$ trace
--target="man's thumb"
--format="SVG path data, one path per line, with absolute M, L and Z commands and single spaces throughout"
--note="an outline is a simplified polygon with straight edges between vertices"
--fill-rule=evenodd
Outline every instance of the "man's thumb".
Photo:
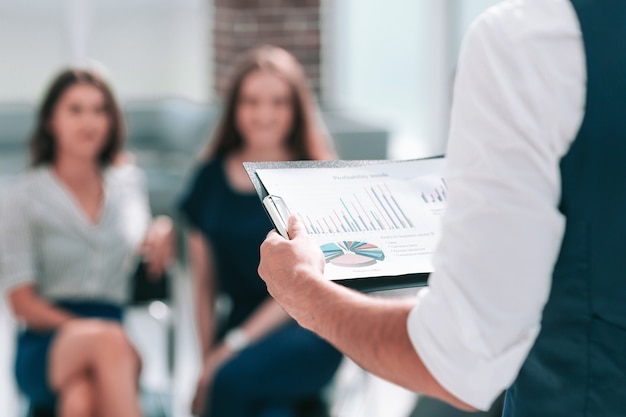
M 305 236 L 308 234 L 305 226 L 300 216 L 296 214 L 289 216 L 288 225 L 288 232 L 290 239 L 294 239 L 299 236 Z

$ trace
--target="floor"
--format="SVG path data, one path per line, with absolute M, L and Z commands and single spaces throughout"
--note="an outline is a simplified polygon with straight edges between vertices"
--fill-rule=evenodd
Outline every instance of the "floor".
M 130 309 L 125 324 L 132 339 L 142 355 L 144 366 L 141 381 L 143 396 L 143 405 L 147 417 L 190 417 L 189 406 L 197 378 L 199 358 L 191 307 L 191 288 L 188 275 L 182 269 L 176 269 L 173 274 L 176 278 L 173 294 L 174 299 L 171 308 L 161 303 Z M 336 376 L 330 391 L 332 417 L 408 417 L 417 397 L 410 392 L 388 383 L 365 372 L 346 358 Z M 3 297 L 0 306 L 0 416 L 24 417 L 24 405 L 17 395 L 12 378 L 12 358 L 13 354 L 12 335 L 15 331 L 15 324 L 11 318 Z M 168 359 L 168 352 L 174 352 L 173 361 Z M 174 337 L 168 337 L 168 329 L 172 329 Z M 386 296 L 407 295 L 390 293 Z M 167 346 L 169 340 L 173 346 Z

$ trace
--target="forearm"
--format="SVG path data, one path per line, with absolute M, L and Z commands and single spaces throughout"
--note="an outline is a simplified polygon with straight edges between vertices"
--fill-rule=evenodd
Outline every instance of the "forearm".
M 444 400 L 460 408 L 471 409 L 446 391 L 427 370 L 409 338 L 407 327 L 408 316 L 417 301 L 375 299 L 333 283 L 324 278 L 324 257 L 316 243 L 308 237 L 305 226 L 297 216 L 290 216 L 288 229 L 291 239 L 287 240 L 274 233 L 270 233 L 261 247 L 261 262 L 259 266 L 259 274 L 266 283 L 268 290 L 284 309 L 302 325 L 323 337 L 367 370 L 408 389 Z
M 415 299 L 379 299 L 364 295 L 324 280 L 311 280 L 306 292 L 299 292 L 298 297 L 291 300 L 293 314 L 300 324 L 326 339 L 361 366 L 368 371 L 407 389 L 441 399 L 463 409 L 472 409 L 446 391 L 430 374 L 412 345 L 408 336 L 406 325 L 408 315 L 415 303 Z
M 289 317 L 282 307 L 273 299 L 269 297 L 264 303 L 262 303 L 255 311 L 240 327 L 250 342 L 254 342 L 262 338 L 288 321 Z
M 200 232 L 194 231 L 190 231 L 187 236 L 189 261 L 192 274 L 192 283 L 196 323 L 201 352 L 203 357 L 207 355 L 213 346 L 216 329 L 216 315 L 215 308 L 216 296 L 215 273 L 213 265 L 213 261 L 209 243 Z
M 206 355 L 212 350 L 214 344 L 217 324 L 216 309 L 216 295 L 212 276 L 206 268 L 205 264 L 196 263 L 197 270 L 194 271 L 195 275 L 193 281 L 193 291 L 195 319 L 202 357 Z
M 211 350 L 214 340 L 216 329 L 215 304 L 215 292 L 212 283 L 212 279 L 203 261 L 198 260 L 192 263 L 193 273 L 192 287 L 193 291 L 193 302 L 196 328 L 202 356 L 204 356 Z
M 202 294 L 196 294 L 195 299 L 195 312 L 196 324 L 202 357 L 205 356 L 211 349 L 214 342 L 216 330 L 216 323 L 214 301 L 213 297 Z
M 15 317 L 29 328 L 38 331 L 46 331 L 53 330 L 59 327 L 64 323 L 76 317 L 66 311 L 56 307 L 52 304 L 38 295 L 31 287 L 22 287 L 14 290 L 9 293 L 8 298 Z

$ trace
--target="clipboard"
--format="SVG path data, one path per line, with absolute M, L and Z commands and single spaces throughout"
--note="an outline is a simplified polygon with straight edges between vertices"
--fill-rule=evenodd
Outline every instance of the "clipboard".
M 329 161 L 297 161 L 275 162 L 244 162 L 243 165 L 255 189 L 262 204 L 264 199 L 270 195 L 270 193 L 257 173 L 264 170 L 301 169 L 334 168 L 352 168 L 367 167 L 375 165 L 380 166 L 407 161 L 377 160 L 331 160 Z M 431 271 L 423 272 L 419 271 L 395 275 L 376 275 L 356 278 L 338 279 L 332 279 L 336 283 L 365 293 L 426 286 Z M 418 161 L 442 159 L 442 155 L 413 161 Z M 268 211 L 268 215 L 277 229 L 282 227 L 276 223 Z

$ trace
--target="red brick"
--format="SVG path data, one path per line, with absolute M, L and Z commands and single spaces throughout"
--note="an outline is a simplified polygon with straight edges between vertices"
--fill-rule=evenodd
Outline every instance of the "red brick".
M 318 90 L 320 82 L 320 0 L 215 0 L 213 36 L 214 35 L 215 85 L 216 91 L 223 91 L 227 82 L 227 77 L 237 56 L 247 49 L 262 44 L 272 44 L 283 47 L 293 53 L 303 65 L 313 87 Z

